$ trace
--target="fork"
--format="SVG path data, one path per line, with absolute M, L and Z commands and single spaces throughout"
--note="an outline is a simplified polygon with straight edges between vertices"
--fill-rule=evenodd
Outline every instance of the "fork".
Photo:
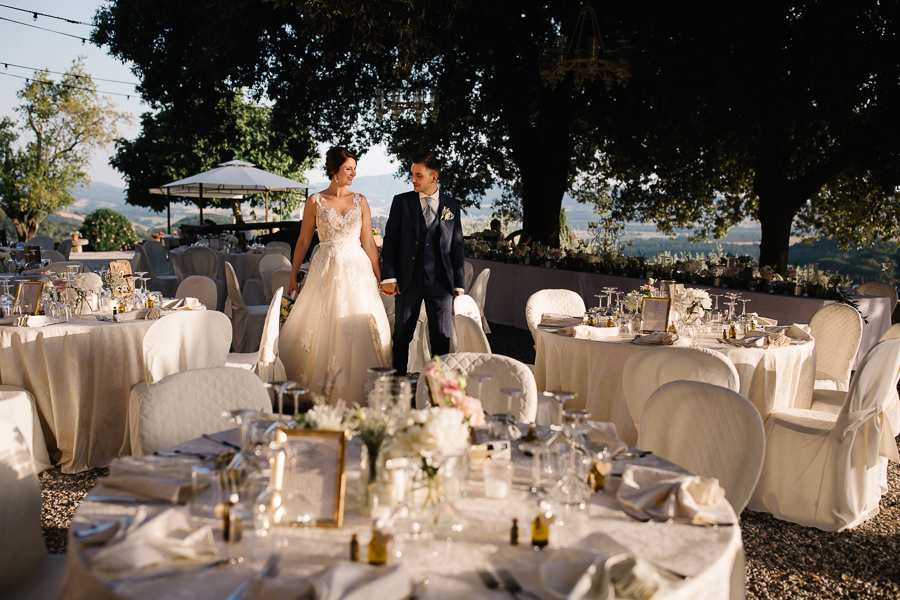
M 504 584 L 505 589 L 515 598 L 527 597 L 533 600 L 541 600 L 537 595 L 523 588 L 508 569 L 498 569 L 497 572 Z
M 500 584 L 496 577 L 490 572 L 484 569 L 479 568 L 477 571 L 478 574 L 487 588 L 494 590 L 499 588 Z
M 277 573 L 280 556 L 277 554 L 271 554 L 266 561 L 258 573 L 252 577 L 246 580 L 230 595 L 225 600 L 244 600 L 247 590 L 253 581 L 260 578 L 269 577 L 274 577 Z

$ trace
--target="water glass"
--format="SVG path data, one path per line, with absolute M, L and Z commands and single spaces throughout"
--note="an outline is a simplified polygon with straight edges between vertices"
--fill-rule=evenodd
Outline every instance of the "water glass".
M 485 462 L 482 469 L 484 478 L 485 496 L 489 498 L 495 498 L 499 499 L 506 498 L 511 490 L 513 473 L 514 469 L 511 461 L 502 459 L 492 459 Z

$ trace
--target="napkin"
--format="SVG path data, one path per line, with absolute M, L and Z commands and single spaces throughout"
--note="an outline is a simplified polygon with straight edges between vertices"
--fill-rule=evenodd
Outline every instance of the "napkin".
M 678 338 L 677 335 L 667 332 L 655 332 L 650 334 L 641 336 L 636 336 L 632 342 L 639 344 L 658 345 L 673 345 Z
M 575 325 L 557 329 L 558 334 L 564 335 L 581 339 L 601 340 L 611 337 L 617 337 L 619 333 L 619 327 L 595 327 L 583 325 Z
M 410 576 L 403 564 L 380 568 L 347 561 L 341 561 L 315 577 L 318 590 L 317 600 L 402 600 L 409 597 L 412 590 Z
M 766 348 L 788 345 L 791 339 L 779 332 L 768 332 L 760 330 L 754 330 L 746 333 L 737 343 L 742 346 Z
M 809 325 L 794 323 L 784 331 L 784 335 L 792 339 L 808 341 L 813 340 L 813 338 L 810 333 Z
M 131 522 L 119 531 L 107 544 L 90 550 L 90 559 L 93 565 L 101 570 L 112 571 L 139 569 L 152 565 L 177 560 L 187 560 L 207 562 L 218 558 L 218 551 L 215 544 L 211 525 L 195 529 L 191 522 L 190 513 L 186 507 L 170 508 L 158 513 L 143 504 L 137 510 Z
M 120 313 L 115 313 L 112 318 L 117 322 L 124 322 L 137 320 L 144 319 L 146 313 L 146 309 L 141 309 Z
M 657 571 L 650 563 L 638 558 L 627 548 L 606 534 L 595 533 L 582 540 L 574 547 L 556 550 L 549 559 L 541 564 L 539 568 L 542 586 L 555 597 L 567 600 L 580 600 L 584 598 L 603 600 L 616 598 L 643 599 L 650 598 L 660 586 Z
M 192 459 L 179 460 L 171 458 L 146 456 L 148 457 L 126 457 L 113 460 L 109 468 L 109 477 L 101 481 L 103 486 L 127 491 L 138 498 L 176 503 L 184 503 L 188 501 L 192 490 L 191 479 L 191 465 L 197 462 Z
M 585 435 L 588 448 L 594 451 L 598 451 L 605 446 L 612 457 L 627 451 L 627 445 L 617 438 L 616 432 L 614 424 L 608 423 L 589 421 L 588 426 L 585 430 Z
M 655 468 L 636 465 L 628 465 L 623 473 L 622 482 L 616 496 L 626 512 L 640 519 L 649 518 L 666 521 L 672 519 L 696 525 L 721 524 L 730 524 L 734 522 L 733 512 L 717 479 L 679 474 Z
M 59 322 L 59 319 L 49 317 L 42 315 L 19 315 L 0 319 L 0 324 L 5 325 L 12 325 L 16 327 L 30 327 L 35 328 Z
M 756 318 L 757 323 L 761 326 L 777 326 L 777 321 L 778 320 L 764 317 L 761 317 L 757 315 Z
M 165 310 L 200 310 L 203 306 L 199 299 L 191 297 L 186 297 L 184 298 L 178 298 L 162 302 L 162 308 Z
M 542 326 L 555 327 L 559 328 L 572 326 L 581 324 L 584 318 L 567 315 L 552 313 L 543 313 L 540 324 Z

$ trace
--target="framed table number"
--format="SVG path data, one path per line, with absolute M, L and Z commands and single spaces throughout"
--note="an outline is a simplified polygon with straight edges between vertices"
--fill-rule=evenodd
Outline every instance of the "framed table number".
M 16 292 L 15 303 L 20 306 L 21 314 L 32 315 L 37 315 L 40 308 L 40 302 L 42 294 L 43 284 L 41 281 L 35 282 L 25 281 L 27 282 L 20 282 Z
M 669 323 L 670 305 L 670 299 L 666 298 L 644 298 L 642 312 L 642 325 L 641 329 L 643 333 L 649 333 L 661 331 L 666 331 Z

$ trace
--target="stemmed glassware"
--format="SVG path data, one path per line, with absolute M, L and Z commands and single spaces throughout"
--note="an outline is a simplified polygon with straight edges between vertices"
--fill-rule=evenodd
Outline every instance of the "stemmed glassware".
M 10 290 L 10 276 L 3 276 L 3 293 L 0 297 L 0 311 L 2 311 L 2 316 L 8 316 L 12 314 L 14 298 L 9 292 Z
M 561 424 L 563 421 L 564 410 L 566 401 L 573 400 L 577 397 L 577 393 L 572 391 L 558 390 L 554 390 L 552 391 L 547 391 L 543 392 L 544 395 L 553 398 L 557 404 L 558 410 L 556 421 Z
M 499 391 L 506 397 L 506 412 L 491 414 L 491 422 L 490 429 L 492 438 L 495 439 L 516 441 L 523 437 L 522 431 L 518 426 L 512 411 L 512 406 L 518 404 L 517 401 L 523 394 L 522 390 L 517 388 L 504 388 Z

